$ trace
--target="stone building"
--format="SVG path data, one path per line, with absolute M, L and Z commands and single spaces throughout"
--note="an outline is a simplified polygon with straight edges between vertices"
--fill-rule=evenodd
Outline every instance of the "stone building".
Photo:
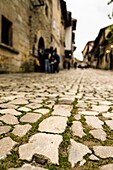
M 18 72 L 35 71 L 36 67 L 35 60 L 38 56 L 40 59 L 40 71 L 44 71 L 44 50 L 52 46 L 57 49 L 58 54 L 61 56 L 61 61 L 60 68 L 62 68 L 62 58 L 65 53 L 65 31 L 66 27 L 67 13 L 66 2 L 63 0 L 11 0 L 13 1 L 5 0 L 0 0 L 0 21 L 1 25 L 0 30 L 0 72 Z
M 60 62 L 61 60 L 60 64 L 60 68 L 62 68 L 63 62 L 64 51 L 65 49 L 64 50 L 65 44 L 65 33 L 66 21 L 67 17 L 66 19 L 67 12 L 66 3 L 64 0 L 52 0 L 52 20 L 51 35 L 51 46 L 54 46 L 52 47 L 57 48 L 57 52 L 60 56 L 61 59 Z
M 96 68 L 107 69 L 113 70 L 113 34 L 112 29 L 113 25 L 110 25 L 101 29 L 100 30 L 97 37 L 96 38 L 94 42 L 94 46 L 92 50 L 90 51 L 91 59 L 91 64 L 93 67 L 94 60 L 96 64 L 95 66 Z
M 65 33 L 65 56 L 64 63 L 66 60 L 70 60 L 70 64 L 72 65 L 73 63 L 73 52 L 74 52 L 76 48 L 75 43 L 75 32 L 74 32 L 76 29 L 77 20 L 73 18 L 72 17 L 72 13 L 68 11 L 67 14 L 66 26 Z
M 83 53 L 84 62 L 89 62 L 91 67 L 96 68 L 104 69 L 109 70 L 107 69 L 113 70 L 113 25 L 109 25 L 105 27 L 100 29 L 100 30 L 95 40 L 93 41 L 89 41 L 84 48 L 82 53 Z
M 94 44 L 94 41 L 91 41 L 87 42 L 87 43 L 84 48 L 82 52 L 83 57 L 83 61 L 86 66 L 90 67 L 91 65 L 91 53 L 90 53 L 93 48 Z
M 2 0 L 0 2 L 0 21 L 1 25 L 0 30 L 0 72 L 18 72 L 22 71 L 23 68 L 21 67 L 24 65 L 25 61 L 29 63 L 30 66 L 32 62 L 33 62 L 31 58 L 30 54 L 29 27 L 29 5 L 30 5 L 28 0 L 27 1 L 19 0 L 18 1 L 12 0 L 13 1 L 5 0 L 6 1 Z M 30 67 L 30 71 L 31 70 L 34 68 Z
M 36 0 L 31 0 L 30 9 L 30 14 L 29 18 L 30 26 L 30 49 L 31 53 L 34 58 L 34 60 L 38 57 L 40 61 L 40 67 L 39 71 L 44 71 L 44 51 L 46 48 L 50 48 L 51 44 L 51 37 L 52 19 L 52 0 L 40 1 L 43 3 L 39 4 L 40 3 Z

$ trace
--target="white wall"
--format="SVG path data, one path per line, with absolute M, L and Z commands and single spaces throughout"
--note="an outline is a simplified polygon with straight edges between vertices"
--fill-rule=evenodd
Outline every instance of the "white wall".
M 65 47 L 66 45 L 65 50 L 71 50 L 72 48 L 72 26 L 66 28 L 65 41 Z

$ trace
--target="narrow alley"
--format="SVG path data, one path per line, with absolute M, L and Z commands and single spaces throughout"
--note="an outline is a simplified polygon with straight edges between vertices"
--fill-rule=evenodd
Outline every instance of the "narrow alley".
M 61 71 L 57 74 L 34 73 L 4 74 L 0 74 L 0 170 L 99 170 L 113 170 L 113 94 L 113 71 L 108 71 L 89 69 L 71 69 L 69 70 Z

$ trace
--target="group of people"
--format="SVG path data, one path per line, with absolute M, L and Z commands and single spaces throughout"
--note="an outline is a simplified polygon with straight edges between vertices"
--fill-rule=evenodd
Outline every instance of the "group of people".
M 41 54 L 39 54 L 38 61 L 39 59 L 39 64 L 40 62 L 39 68 L 41 72 L 50 73 L 55 73 L 57 72 L 58 74 L 59 70 L 60 57 L 57 53 L 57 49 L 55 48 L 54 50 L 53 47 L 51 47 L 46 49 L 45 48 L 43 55 Z
M 57 49 L 55 48 L 54 50 L 53 47 L 49 48 L 51 49 L 45 49 L 44 58 L 44 67 L 45 65 L 44 70 L 46 73 L 52 73 L 59 72 L 59 69 L 60 57 L 57 53 Z

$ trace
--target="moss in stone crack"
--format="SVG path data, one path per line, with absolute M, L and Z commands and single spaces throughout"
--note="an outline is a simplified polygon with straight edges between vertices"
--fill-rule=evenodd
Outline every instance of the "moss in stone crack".
M 87 134 L 88 136 L 91 129 L 87 124 L 84 129 L 83 127 L 84 134 L 85 132 L 86 136 Z
M 75 120 L 73 116 L 70 116 L 68 120 L 67 124 L 70 128 L 72 125 L 74 120 Z
M 107 136 L 109 136 L 113 135 L 113 131 L 105 124 L 103 126 L 104 130 L 107 134 Z
M 107 135 L 107 139 L 105 141 L 101 141 L 101 145 L 106 146 L 113 146 L 113 132 L 105 123 L 103 126 L 104 129 L 103 129 Z
M 113 108 L 111 106 L 108 110 L 108 112 L 112 112 Z
M 8 157 L 4 160 L 0 160 L 0 169 L 2 170 L 6 170 L 12 167 L 17 168 L 17 167 L 21 167 L 22 166 L 24 162 L 20 160 L 19 161 L 19 157 L 18 152 L 13 150 L 12 152 L 11 150 L 11 154 L 7 156 Z
M 17 119 L 20 121 L 21 117 L 22 117 L 27 114 L 26 113 L 25 111 L 21 111 L 22 114 L 15 117 L 19 118 Z M 22 124 L 23 122 L 19 122 Z M 17 109 L 17 111 L 18 111 L 18 110 Z M 20 112 L 20 111 L 19 110 L 19 112 Z
M 20 144 L 22 144 L 27 143 L 30 137 L 38 132 L 39 125 L 44 119 L 48 118 L 51 114 L 52 109 L 51 108 L 50 112 L 45 115 L 41 115 L 43 116 L 34 123 L 29 123 L 33 126 L 32 127 L 27 133 L 27 134 L 22 137 L 15 136 L 13 133 L 8 133 L 8 137 L 9 135 L 12 139 Z M 26 122 L 22 123 L 20 124 L 26 124 L 24 123 Z
M 12 133 L 10 133 L 7 135 L 11 137 L 10 138 L 16 142 L 18 142 L 18 145 L 22 144 L 27 143 L 29 138 L 28 134 L 22 137 L 17 136 Z
M 84 115 L 81 115 L 81 117 L 80 121 L 83 125 L 87 125 L 86 122 L 86 118 L 85 120 Z
M 68 126 L 65 131 L 62 135 L 63 136 L 63 140 L 59 147 L 59 165 L 54 165 L 50 163 L 49 162 L 46 168 L 48 168 L 50 170 L 67 170 L 71 169 L 71 166 L 69 162 L 68 161 L 68 152 L 67 154 L 68 151 L 67 150 L 70 143 L 70 141 L 71 135 L 70 130 Z
M 78 111 L 76 107 L 74 107 L 72 111 L 72 113 L 71 111 L 73 118 L 78 112 Z
M 97 106 L 99 106 L 99 102 L 97 102 Z
M 91 109 L 92 109 L 92 104 L 91 103 L 87 103 L 88 108 Z
M 50 170 L 60 170 L 58 166 L 57 165 L 49 164 L 48 164 L 46 168 Z
M 61 156 L 60 159 L 60 169 L 63 170 L 69 170 L 71 166 L 70 162 L 68 162 L 68 160 L 67 156 Z
M 78 105 L 78 99 L 75 99 L 73 103 L 73 107 L 75 110 L 77 103 Z
M 98 116 L 99 118 L 99 116 L 102 117 L 102 113 L 99 113 Z
M 29 132 L 29 136 L 34 135 L 36 133 L 37 133 L 39 126 L 40 123 L 45 119 L 49 117 L 50 117 L 51 113 L 51 110 L 50 112 L 44 115 L 36 122 L 32 124 L 32 127 L 30 131 Z
M 63 135 L 63 140 L 61 144 L 60 143 L 59 154 L 59 159 L 60 167 L 66 170 L 66 169 L 70 167 L 70 163 L 68 161 L 68 153 L 67 152 L 69 151 L 67 151 L 69 144 L 70 146 L 70 142 L 71 134 L 70 129 L 68 126 L 65 131 L 62 135 Z

